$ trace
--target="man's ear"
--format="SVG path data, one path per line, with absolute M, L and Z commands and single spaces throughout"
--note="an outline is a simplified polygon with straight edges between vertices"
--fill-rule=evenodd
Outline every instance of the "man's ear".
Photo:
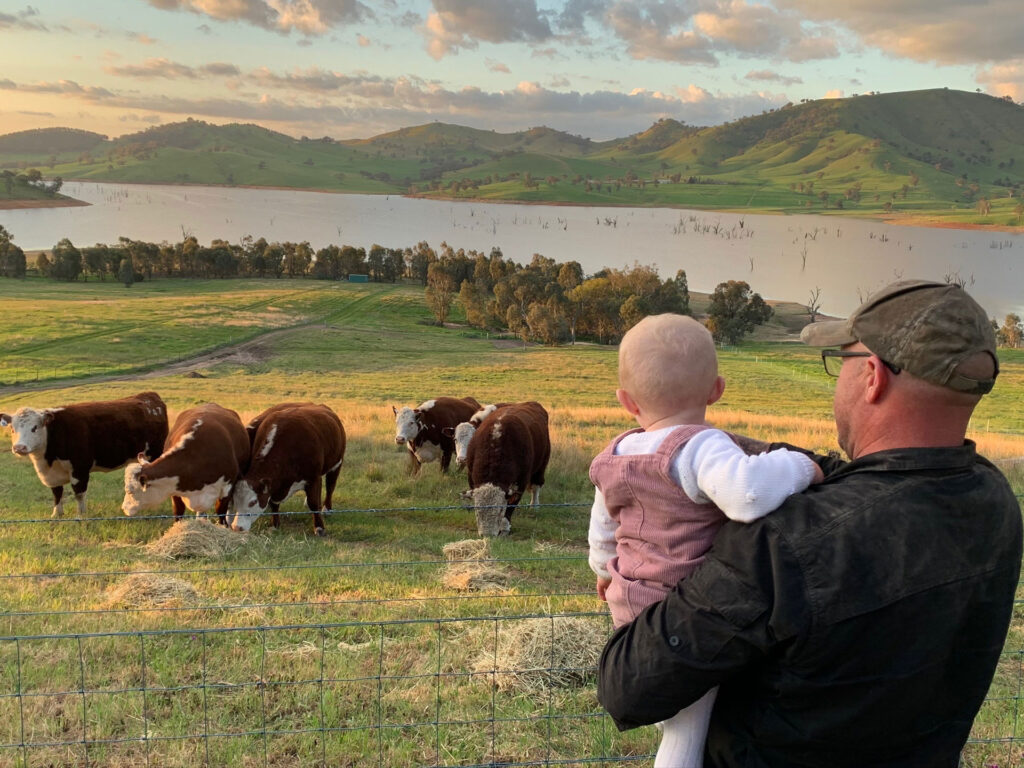
M 864 397 L 866 402 L 874 404 L 880 401 L 889 389 L 891 385 L 891 379 L 894 375 L 875 354 L 866 359 L 866 363 L 863 368 L 865 379 Z
M 640 407 L 627 390 L 620 388 L 616 390 L 616 397 L 618 401 L 626 411 L 635 417 L 640 414 Z
M 718 401 L 723 396 L 725 385 L 725 379 L 721 376 L 717 376 L 713 386 L 708 396 L 707 405 L 711 405 Z

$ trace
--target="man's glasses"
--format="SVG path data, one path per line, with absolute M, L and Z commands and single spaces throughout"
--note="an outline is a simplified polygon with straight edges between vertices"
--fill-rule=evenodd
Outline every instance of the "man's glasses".
M 853 358 L 872 357 L 874 353 L 866 351 L 847 351 L 835 349 L 823 349 L 821 355 L 825 370 L 828 375 L 834 377 L 839 377 L 842 366 L 843 360 L 847 358 Z M 890 363 L 884 360 L 880 361 L 895 375 L 900 374 L 901 368 Z

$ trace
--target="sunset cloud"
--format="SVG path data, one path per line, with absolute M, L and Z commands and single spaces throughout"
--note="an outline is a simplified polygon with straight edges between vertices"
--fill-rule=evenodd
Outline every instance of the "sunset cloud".
M 754 81 L 777 82 L 786 85 L 793 85 L 802 83 L 804 81 L 799 77 L 795 77 L 785 76 L 779 73 L 769 70 L 758 70 L 749 72 L 745 75 L 745 79 Z
M 220 21 L 237 21 L 284 33 L 294 31 L 308 35 L 323 35 L 334 27 L 360 21 L 375 14 L 359 0 L 148 0 L 149 4 L 159 9 L 175 11 L 188 11 Z
M 434 11 L 428 15 L 423 31 L 427 39 L 427 50 L 432 57 L 438 60 L 449 54 L 455 54 L 461 49 L 475 49 L 480 41 L 495 43 L 520 42 L 542 42 L 551 38 L 553 33 L 547 19 L 541 15 L 534 0 L 433 0 Z
M 196 68 L 163 58 L 150 58 L 140 65 L 106 66 L 105 71 L 110 74 L 141 79 L 163 78 L 168 79 L 197 79 L 204 76 L 236 76 L 240 74 L 240 70 L 232 64 L 220 62 L 213 62 Z

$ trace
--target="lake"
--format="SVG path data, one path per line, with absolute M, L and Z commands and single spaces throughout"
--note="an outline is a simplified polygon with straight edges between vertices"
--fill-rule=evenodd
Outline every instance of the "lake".
M 587 272 L 639 263 L 656 265 L 664 278 L 684 268 L 692 290 L 710 292 L 718 283 L 730 279 L 745 280 L 765 298 L 806 302 L 813 289 L 820 288 L 822 310 L 845 316 L 871 291 L 899 277 L 939 279 L 957 275 L 968 283 L 968 289 L 1000 322 L 1008 311 L 1024 315 L 1024 236 L 1009 233 L 897 226 L 874 221 L 813 215 L 777 216 L 669 209 L 505 204 L 424 200 L 395 196 L 339 194 L 284 190 L 162 185 L 132 185 L 67 182 L 61 191 L 91 206 L 0 211 L 0 222 L 24 250 L 50 248 L 65 236 L 78 246 L 117 242 L 119 235 L 145 241 L 180 241 L 186 232 L 205 244 L 218 237 L 235 243 L 247 234 L 273 241 L 307 241 L 316 249 L 329 245 L 407 247 L 424 240 L 436 249 L 443 240 L 453 247 L 489 252 L 494 245 L 515 262 L 528 262 L 535 252 L 559 261 L 578 260 Z

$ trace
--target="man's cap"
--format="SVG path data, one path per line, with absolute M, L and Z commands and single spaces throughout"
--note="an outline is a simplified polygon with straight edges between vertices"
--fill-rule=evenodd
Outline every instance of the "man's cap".
M 958 285 L 919 280 L 905 280 L 890 284 L 869 297 L 847 320 L 825 321 L 805 326 L 800 339 L 808 345 L 826 347 L 847 345 L 859 341 L 880 358 L 924 380 L 970 394 L 986 394 L 992 389 L 998 370 L 995 335 L 988 317 L 983 308 Z M 993 358 L 992 378 L 971 378 L 958 371 L 960 365 L 980 352 L 986 352 Z

